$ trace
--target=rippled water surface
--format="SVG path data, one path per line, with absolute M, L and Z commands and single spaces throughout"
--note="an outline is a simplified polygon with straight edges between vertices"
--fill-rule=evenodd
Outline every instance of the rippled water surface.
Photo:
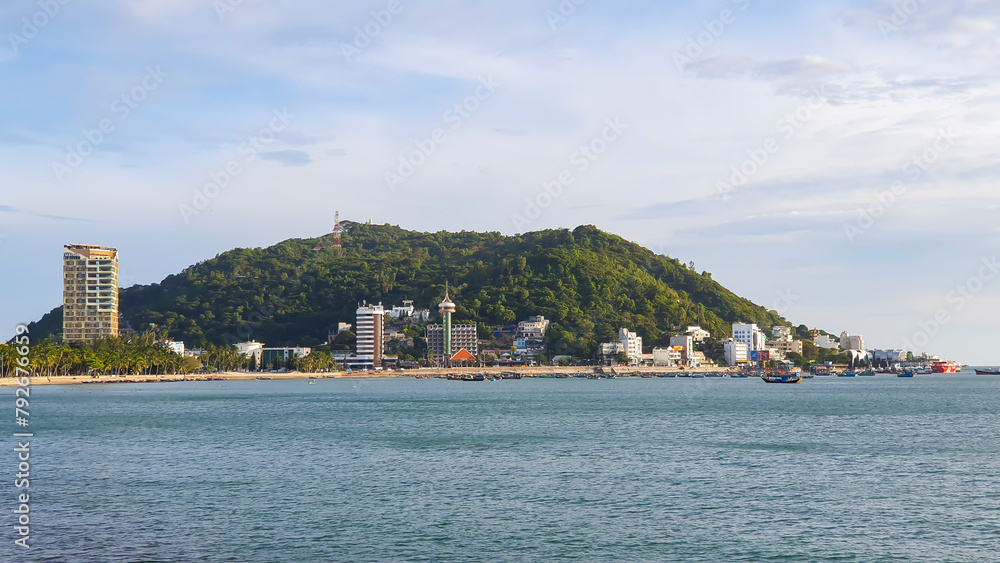
M 10 509 L 3 509 L 3 561 L 214 561 L 269 562 L 410 560 L 849 561 L 984 561 L 1000 559 L 1000 377 L 966 375 L 815 379 L 796 386 L 768 385 L 758 380 L 705 379 L 531 380 L 473 383 L 406 379 L 216 382 L 110 386 L 35 387 L 32 398 L 32 547 L 28 556 L 12 548 Z M 11 484 L 16 463 L 9 449 L 2 464 Z M 5 505 L 13 507 L 14 488 L 8 484 Z

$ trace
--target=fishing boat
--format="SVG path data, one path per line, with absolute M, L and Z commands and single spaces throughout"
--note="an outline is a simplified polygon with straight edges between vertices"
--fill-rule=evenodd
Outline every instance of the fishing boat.
M 957 373 L 962 371 L 962 365 L 953 361 L 937 361 L 932 363 L 931 368 L 934 373 Z
M 832 375 L 828 366 L 823 365 L 821 366 L 812 366 L 811 373 L 815 376 L 830 376 Z
M 763 381 L 767 383 L 786 384 L 796 384 L 801 383 L 802 377 L 796 374 L 777 373 L 771 374 L 765 373 L 760 376 Z
M 975 370 L 978 375 L 1000 375 L 1000 368 L 996 368 L 992 369 L 985 369 L 987 370 L 977 369 Z
M 916 375 L 914 370 L 906 370 L 897 374 L 897 377 L 902 378 L 912 378 Z
M 857 373 L 853 370 L 849 370 L 838 374 L 838 377 L 856 377 Z

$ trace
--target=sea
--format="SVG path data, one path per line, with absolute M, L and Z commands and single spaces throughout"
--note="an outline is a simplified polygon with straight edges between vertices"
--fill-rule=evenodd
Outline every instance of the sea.
M 16 443 L 12 437 L 3 461 L 6 494 L 0 499 L 1 561 L 105 562 L 544 561 L 1000 561 L 1000 377 L 963 374 L 844 378 L 818 377 L 796 385 L 769 385 L 758 379 L 534 379 L 476 382 L 396 378 L 202 382 L 34 387 L 30 398 L 30 549 L 14 546 Z M 13 419 L 14 394 L 4 389 Z

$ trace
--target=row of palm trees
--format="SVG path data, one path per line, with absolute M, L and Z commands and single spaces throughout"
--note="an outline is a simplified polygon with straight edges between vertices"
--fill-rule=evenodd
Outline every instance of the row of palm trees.
M 29 348 L 29 369 L 33 375 L 44 376 L 77 375 L 85 374 L 96 375 L 141 375 L 182 373 L 200 368 L 198 361 L 191 362 L 170 350 L 161 336 L 150 331 L 141 335 L 101 340 L 91 344 L 68 344 L 49 339 L 33 343 Z M 0 377 L 13 376 L 18 363 L 20 346 L 0 344 Z
M 98 340 L 92 344 L 75 343 L 69 344 L 50 339 L 33 343 L 28 350 L 29 365 L 26 369 L 18 363 L 24 347 L 14 344 L 0 344 L 0 377 L 14 377 L 18 366 L 28 370 L 35 376 L 104 375 L 162 375 L 198 372 L 255 371 L 259 367 L 253 357 L 248 357 L 233 346 L 205 345 L 199 358 L 180 356 L 168 347 L 166 334 L 149 331 L 143 334 Z M 316 352 L 301 358 L 293 358 L 286 367 L 305 372 L 331 371 L 336 367 L 332 354 Z

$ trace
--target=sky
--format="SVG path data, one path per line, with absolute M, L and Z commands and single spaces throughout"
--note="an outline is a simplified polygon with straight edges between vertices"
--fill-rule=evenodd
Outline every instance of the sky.
M 331 233 L 336 209 L 345 219 L 395 224 L 412 230 L 487 230 L 508 233 L 592 224 L 708 272 L 727 288 L 802 325 L 863 335 L 869 348 L 906 348 L 976 365 L 1000 364 L 996 318 L 1000 308 L 1000 192 L 995 180 L 1000 173 L 1000 4 L 986 0 L 812 1 L 480 0 L 103 0 L 41 0 L 0 4 L 0 333 L 2 337 L 60 304 L 61 246 L 68 243 L 111 245 L 120 249 L 121 285 L 148 284 L 234 247 L 255 247 Z

